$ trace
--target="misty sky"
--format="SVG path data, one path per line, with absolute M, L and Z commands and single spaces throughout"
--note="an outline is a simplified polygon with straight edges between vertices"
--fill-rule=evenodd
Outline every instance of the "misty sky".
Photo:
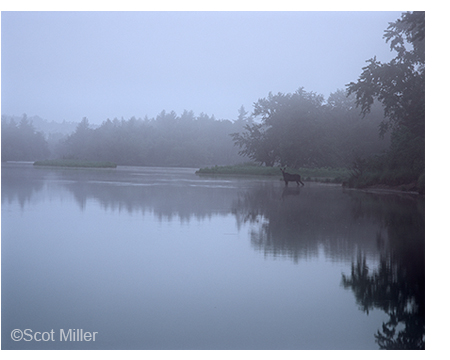
M 401 12 L 2 12 L 1 19 L 1 113 L 8 115 L 37 115 L 50 121 L 79 121 L 85 116 L 95 125 L 109 118 L 154 117 L 163 110 L 174 110 L 179 116 L 185 108 L 198 115 L 203 112 L 218 119 L 236 119 L 241 105 L 249 112 L 253 110 L 253 103 L 272 92 L 292 93 L 300 87 L 322 94 L 327 98 L 331 92 L 345 88 L 345 84 L 357 80 L 366 61 L 374 56 L 381 61 L 389 61 L 394 55 L 382 36 L 389 23 L 401 17 Z

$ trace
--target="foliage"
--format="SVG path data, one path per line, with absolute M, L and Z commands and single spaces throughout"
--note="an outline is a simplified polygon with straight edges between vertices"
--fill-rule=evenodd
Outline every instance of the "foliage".
M 397 56 L 388 63 L 381 63 L 374 58 L 367 61 L 368 65 L 362 69 L 363 71 L 356 83 L 352 82 L 347 85 L 348 95 L 356 94 L 356 105 L 361 108 L 361 113 L 366 116 L 371 110 L 376 99 L 383 105 L 385 118 L 380 125 L 380 134 L 384 135 L 388 130 L 392 130 L 391 143 L 390 149 L 383 158 L 383 168 L 377 172 L 391 173 L 391 177 L 397 178 L 402 177 L 405 182 L 417 181 L 418 177 L 425 172 L 425 24 L 424 12 L 406 12 L 395 22 L 390 24 L 384 35 L 386 42 L 390 42 L 391 49 L 397 52 Z M 374 161 L 368 161 L 370 165 Z
M 383 123 L 380 129 L 383 134 L 389 128 L 397 129 L 402 126 L 406 127 L 414 132 L 418 136 L 424 136 L 424 111 L 425 101 L 424 97 L 425 75 L 425 17 L 424 12 L 403 13 L 403 16 L 394 23 L 390 23 L 384 35 L 386 42 L 391 41 L 390 47 L 397 52 L 397 56 L 388 63 L 381 64 L 375 57 L 367 61 L 370 64 L 364 67 L 357 83 L 352 82 L 347 85 L 348 94 L 355 93 L 357 98 L 356 104 L 361 107 L 362 114 L 370 112 L 374 99 L 378 99 L 383 105 L 387 121 Z M 405 43 L 409 43 L 412 47 L 409 51 Z
M 46 158 L 49 154 L 48 145 L 43 134 L 36 131 L 31 121 L 29 121 L 25 113 L 18 124 L 14 119 L 9 120 L 3 115 L 1 125 L 2 128 L 1 161 L 15 161 L 19 160 L 24 161 L 31 161 Z
M 244 156 L 268 166 L 273 166 L 276 160 L 276 156 L 272 146 L 271 146 L 269 137 L 267 136 L 266 127 L 264 124 L 245 124 L 243 133 L 235 133 L 231 134 L 236 145 L 240 147 L 239 155 Z
M 154 118 L 137 119 L 133 117 L 128 120 L 107 120 L 95 129 L 90 128 L 88 120 L 84 118 L 74 133 L 60 143 L 55 155 L 64 158 L 101 161 L 110 161 L 122 165 L 173 166 L 203 166 L 214 163 L 223 164 L 231 164 L 241 160 L 229 137 L 230 133 L 242 128 L 242 124 L 225 120 L 218 120 L 203 113 L 195 117 L 193 111 L 185 111 L 179 116 L 174 112 L 163 111 Z
M 344 167 L 349 165 L 355 153 L 362 154 L 372 154 L 382 151 L 385 147 L 384 142 L 376 136 L 376 126 L 372 120 L 377 118 L 381 121 L 382 116 L 380 107 L 376 108 L 369 120 L 362 121 L 352 98 L 347 98 L 343 90 L 336 90 L 325 103 L 323 96 L 300 88 L 293 94 L 269 94 L 268 98 L 260 99 L 254 105 L 253 116 L 260 117 L 260 121 L 245 125 L 243 133 L 235 133 L 231 135 L 236 146 L 240 148 L 239 154 L 246 156 L 254 161 L 267 166 L 286 165 L 294 168 L 305 167 Z

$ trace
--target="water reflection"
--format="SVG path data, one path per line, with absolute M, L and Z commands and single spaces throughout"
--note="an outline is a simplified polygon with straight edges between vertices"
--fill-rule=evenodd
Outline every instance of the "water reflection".
M 4 202 L 11 204 L 16 200 L 22 209 L 25 205 L 30 202 L 32 198 L 42 191 L 44 184 L 44 178 L 36 178 L 35 181 L 30 181 L 35 175 L 34 169 L 30 166 L 16 165 L 11 165 L 4 169 L 2 164 L 1 182 L 2 186 L 2 195 L 1 200 L 3 205 Z
M 238 223 L 250 222 L 259 225 L 254 227 L 251 236 L 251 242 L 255 249 L 262 252 L 268 256 L 286 256 L 297 262 L 301 259 L 317 255 L 320 248 L 324 249 L 327 259 L 351 261 L 359 250 L 373 258 L 379 253 L 373 239 L 373 234 L 380 232 L 384 234 L 385 229 L 370 218 L 355 217 L 354 208 L 354 201 L 336 185 L 311 184 L 306 187 L 288 189 L 278 186 L 272 182 L 239 194 L 233 205 L 233 211 Z
M 335 287 L 352 291 L 361 311 L 368 314 L 380 310 L 388 314 L 389 320 L 369 328 L 381 349 L 402 348 L 424 348 L 424 278 L 425 274 L 424 253 L 424 201 L 416 198 L 348 192 L 335 185 L 307 183 L 304 187 L 285 187 L 283 182 L 258 178 L 201 178 L 194 175 L 193 169 L 120 168 L 103 170 L 47 169 L 8 164 L 2 172 L 2 205 L 18 203 L 22 211 L 29 205 L 54 199 L 71 204 L 76 203 L 81 213 L 86 214 L 94 207 L 104 213 L 146 214 L 166 223 L 188 223 L 194 219 L 203 220 L 218 216 L 235 221 L 237 229 L 248 228 L 252 254 L 259 252 L 267 259 L 283 259 L 293 267 L 289 276 L 310 260 L 325 257 L 328 262 L 343 264 L 342 279 L 333 280 Z M 214 243 L 205 241 L 194 254 L 188 251 L 194 244 L 195 230 L 185 227 L 192 236 L 182 244 L 184 252 L 170 247 L 168 243 L 156 243 L 165 249 L 164 259 L 179 255 L 178 261 L 185 262 L 189 254 L 198 257 L 205 253 L 204 244 L 211 246 L 211 258 L 206 263 L 222 264 L 228 275 L 233 266 L 218 257 L 216 247 L 221 244 L 230 254 L 234 251 L 230 242 Z M 306 316 L 298 310 L 304 303 L 321 301 L 322 296 L 311 292 L 309 298 L 296 282 L 293 287 L 279 288 L 280 293 L 289 291 L 297 297 L 301 291 L 302 303 L 294 299 L 292 307 L 299 315 L 292 325 L 295 330 Z M 140 256 L 162 258 L 154 242 L 144 241 L 141 249 L 152 248 L 147 252 L 137 252 L 129 256 L 130 263 L 137 264 Z M 83 246 L 92 249 L 92 253 L 73 245 L 72 251 L 79 251 L 81 259 L 98 256 L 96 248 L 103 244 L 85 240 L 80 236 Z M 119 259 L 127 247 L 117 238 L 105 248 Z M 169 291 L 179 295 L 178 291 L 155 276 L 153 286 L 164 283 L 159 291 Z M 317 266 L 317 274 L 304 275 L 303 282 L 320 280 L 323 267 Z M 250 274 L 263 270 L 246 264 L 251 258 L 243 258 L 241 268 Z M 184 285 L 185 293 L 193 293 L 197 283 L 193 280 Z M 178 271 L 175 263 L 173 270 L 162 260 L 160 267 L 169 273 Z M 230 285 L 220 296 L 242 296 L 231 292 L 235 287 Z M 147 265 L 140 267 L 136 265 L 133 275 L 142 274 Z M 214 277 L 208 289 L 221 283 Z M 282 280 L 278 277 L 269 287 L 273 288 Z M 253 277 L 242 289 L 258 281 Z M 192 307 L 202 301 L 202 297 L 196 297 Z M 80 288 L 85 289 L 84 278 L 80 277 Z M 92 260 L 93 267 L 106 265 Z M 129 237 L 130 229 L 125 227 L 122 232 Z M 117 254 L 111 249 L 111 244 L 117 244 Z M 210 273 L 204 269 L 199 266 L 199 274 Z M 4 248 L 8 251 L 14 247 L 9 242 Z M 223 229 L 223 233 L 236 230 L 231 227 Z M 273 298 L 273 304 L 280 304 L 280 298 Z M 109 219 L 99 219 L 108 226 Z M 151 224 L 140 229 L 150 230 Z M 235 302 L 241 307 L 242 298 Z M 261 314 L 255 310 L 255 319 Z M 54 243 L 60 245 L 59 240 L 55 238 Z M 148 264 L 146 257 L 141 263 Z M 285 315 L 280 309 L 280 318 Z M 98 233 L 107 238 L 106 233 Z
M 387 239 L 377 239 L 381 249 L 378 267 L 371 274 L 364 255 L 360 254 L 356 261 L 352 263 L 350 276 L 342 275 L 342 285 L 352 290 L 361 309 L 368 314 L 375 308 L 381 309 L 389 315 L 389 321 L 382 323 L 382 331 L 378 330 L 375 336 L 380 349 L 425 349 L 425 260 L 424 256 L 425 244 L 424 201 L 397 197 L 386 197 L 382 200 L 372 195 L 352 194 L 358 206 L 358 215 L 376 218 L 387 228 Z
M 116 169 L 67 169 L 35 168 L 28 166 L 7 164 L 2 172 L 2 202 L 10 203 L 18 198 L 22 208 L 33 199 L 39 198 L 41 190 L 48 190 L 54 196 L 57 192 L 61 198 L 66 198 L 71 194 L 83 212 L 88 201 L 93 201 L 99 204 L 105 211 L 115 211 L 133 213 L 152 213 L 161 219 L 171 220 L 175 218 L 188 222 L 192 217 L 202 219 L 218 214 L 228 214 L 237 187 L 227 180 L 217 181 L 201 179 L 195 176 L 194 169 L 163 169 L 158 170 L 141 167 L 120 167 Z
M 238 222 L 250 222 L 257 225 L 251 233 L 252 246 L 267 256 L 285 256 L 291 258 L 296 262 L 317 255 L 320 248 L 324 249 L 327 256 L 331 259 L 352 259 L 351 276 L 342 275 L 342 286 L 353 291 L 361 310 L 367 313 L 375 308 L 381 309 L 389 315 L 389 321 L 383 323 L 375 337 L 380 349 L 425 349 L 425 261 L 424 255 L 425 245 L 424 200 L 413 196 L 385 195 L 378 195 L 352 191 L 344 192 L 328 187 L 281 189 L 267 183 L 264 187 L 241 193 L 234 204 L 233 210 Z M 367 258 L 371 258 L 371 266 L 374 272 L 370 273 Z

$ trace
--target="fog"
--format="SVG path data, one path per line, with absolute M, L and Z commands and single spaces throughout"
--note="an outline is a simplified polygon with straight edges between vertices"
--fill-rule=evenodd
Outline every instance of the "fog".
M 2 114 L 21 116 L 24 112 L 30 116 L 37 115 L 50 121 L 79 121 L 86 116 L 92 124 L 100 124 L 108 118 L 152 117 L 164 110 L 180 114 L 186 109 L 197 114 L 203 112 L 218 119 L 236 120 L 241 104 L 250 111 L 254 102 L 272 92 L 292 92 L 301 87 L 328 97 L 333 92 L 358 78 L 365 61 L 375 56 L 381 61 L 388 61 L 394 56 L 382 36 L 389 23 L 401 17 L 401 12 L 195 12 L 2 12 L 1 20 L 2 40 Z
M 2 12 L 1 176 L 2 180 L 2 349 L 425 349 L 425 12 L 273 12 L 100 12 Z M 54 328 L 58 334 L 77 333 L 77 339 L 53 341 Z M 97 341 L 80 337 L 79 331 L 98 334 Z

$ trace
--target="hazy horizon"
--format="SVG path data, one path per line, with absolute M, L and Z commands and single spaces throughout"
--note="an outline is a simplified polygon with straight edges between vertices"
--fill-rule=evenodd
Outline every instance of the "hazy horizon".
M 177 12 L 2 12 L 2 113 L 11 116 L 36 115 L 49 121 L 79 121 L 86 116 L 92 124 L 99 124 L 109 118 L 154 117 L 163 110 L 180 113 L 193 110 L 196 116 L 203 112 L 218 119 L 236 120 L 241 105 L 252 112 L 253 103 L 271 93 L 291 93 L 301 88 L 327 96 L 358 78 L 367 60 L 375 56 L 381 61 L 388 61 L 394 56 L 383 38 L 384 30 L 401 16 L 402 12 L 204 12 Z

